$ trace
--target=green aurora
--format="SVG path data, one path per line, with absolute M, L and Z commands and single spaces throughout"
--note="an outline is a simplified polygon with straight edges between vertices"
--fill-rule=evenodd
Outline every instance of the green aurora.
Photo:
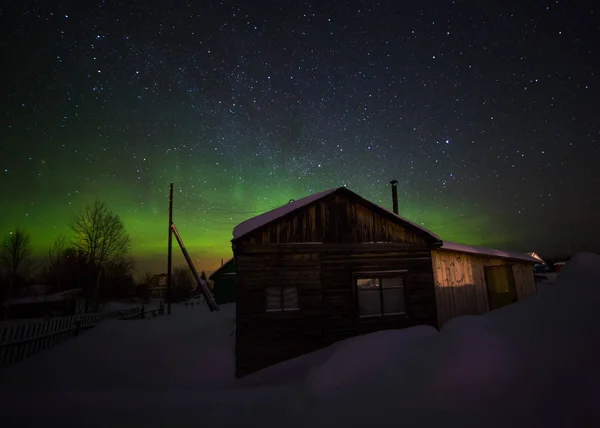
M 566 251 L 598 251 L 599 169 L 598 117 L 597 44 L 588 29 L 598 26 L 592 13 L 584 26 L 570 4 L 558 3 L 538 17 L 540 25 L 523 29 L 533 9 L 528 5 L 473 9 L 468 3 L 423 11 L 421 5 L 391 2 L 386 7 L 350 8 L 345 2 L 317 3 L 310 14 L 304 2 L 290 2 L 283 7 L 265 8 L 252 2 L 187 2 L 180 7 L 169 2 L 139 2 L 88 4 L 84 2 L 13 2 L 0 12 L 5 77 L 0 80 L 0 239 L 19 226 L 30 234 L 40 265 L 52 241 L 59 235 L 69 236 L 69 223 L 86 204 L 97 198 L 122 218 L 131 237 L 137 273 L 166 271 L 168 183 L 175 183 L 174 220 L 197 268 L 210 272 L 232 254 L 230 241 L 233 227 L 244 220 L 303 196 L 342 185 L 389 210 L 391 204 L 389 180 L 398 179 L 400 214 L 449 240 L 474 245 L 558 255 Z M 472 23 L 474 18 L 491 26 L 485 38 Z M 540 36 L 539 28 L 554 28 L 560 20 L 562 30 Z M 184 263 L 178 249 L 174 264 Z
M 120 216 L 132 238 L 132 252 L 138 272 L 157 272 L 166 270 L 167 227 L 168 223 L 168 176 L 163 185 L 154 187 L 147 195 L 140 195 L 139 188 L 123 186 L 112 191 L 96 191 L 101 184 L 96 181 L 95 188 L 76 190 L 67 194 L 62 203 L 52 197 L 33 199 L 26 204 L 22 201 L 12 204 L 7 204 L 0 218 L 4 234 L 16 227 L 23 227 L 31 236 L 36 256 L 43 257 L 52 241 L 59 235 L 70 236 L 68 224 L 85 204 L 97 197 L 108 204 L 110 208 Z M 258 192 L 255 186 L 239 181 L 230 180 L 227 185 L 200 192 L 185 174 L 179 174 L 180 181 L 186 181 L 188 186 L 179 186 L 176 180 L 174 186 L 174 221 L 197 268 L 211 271 L 232 255 L 231 246 L 232 230 L 238 223 L 288 202 L 332 186 L 309 189 L 301 185 L 293 187 L 275 180 L 269 185 L 263 184 Z M 467 212 L 457 207 L 444 206 L 442 210 L 432 202 L 416 202 L 401 196 L 400 205 L 401 215 L 433 231 L 444 239 L 478 245 L 499 245 L 510 242 L 513 237 L 501 232 L 492 233 L 494 223 L 491 217 L 475 211 Z M 382 182 L 377 192 L 366 193 L 352 187 L 348 187 L 369 199 L 387 208 L 391 208 L 389 187 Z M 174 264 L 184 263 L 180 253 L 176 248 Z

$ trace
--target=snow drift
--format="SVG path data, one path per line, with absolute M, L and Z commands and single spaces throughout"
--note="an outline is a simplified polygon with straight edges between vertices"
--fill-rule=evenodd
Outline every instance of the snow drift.
M 305 399 L 313 405 L 309 414 L 298 426 L 343 426 L 347 427 L 372 426 L 479 426 L 494 427 L 517 426 L 600 426 L 600 418 L 594 404 L 600 400 L 600 371 L 596 362 L 600 359 L 600 323 L 597 314 L 600 303 L 600 257 L 592 254 L 578 254 L 558 277 L 557 286 L 540 295 L 483 315 L 457 318 L 447 323 L 439 334 L 427 337 L 413 344 L 409 358 L 398 358 L 360 388 L 349 388 L 331 397 L 315 399 L 316 393 L 309 394 Z M 335 377 L 334 366 L 327 376 Z M 347 376 L 344 370 L 339 370 L 340 376 Z
M 95 359 L 93 365 L 85 362 L 90 356 L 81 346 L 93 347 L 92 332 L 70 342 L 71 350 L 62 345 L 0 373 L 0 412 L 17 426 L 39 426 L 40 421 L 60 421 L 62 427 L 89 426 L 243 426 L 317 428 L 346 427 L 587 427 L 600 426 L 600 417 L 595 407 L 600 400 L 600 322 L 597 315 L 600 304 L 600 256 L 585 253 L 575 256 L 559 275 L 556 284 L 541 294 L 484 315 L 457 318 L 447 323 L 441 332 L 425 327 L 394 331 L 384 331 L 351 339 L 255 374 L 254 382 L 233 382 L 232 343 L 225 347 L 222 340 L 229 332 L 233 311 L 203 315 L 202 321 L 186 316 L 136 322 L 139 327 L 98 332 L 121 337 L 111 341 L 111 353 Z M 87 375 L 91 381 L 64 379 Z M 62 375 L 48 376 L 47 371 L 60 371 Z M 171 326 L 178 318 L 185 326 Z M 100 382 L 103 376 L 112 378 L 112 382 Z M 148 349 L 161 349 L 155 354 L 147 354 Z M 137 345 L 147 353 L 134 353 Z M 154 381 L 144 381 L 143 372 Z M 144 354 L 148 360 L 137 361 Z

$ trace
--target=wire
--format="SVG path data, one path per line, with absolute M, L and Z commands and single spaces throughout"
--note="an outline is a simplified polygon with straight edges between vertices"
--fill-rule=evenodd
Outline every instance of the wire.
M 232 228 L 227 228 L 225 229 L 221 228 L 217 228 L 202 226 L 202 228 L 211 231 L 217 231 L 230 232 L 230 234 L 233 230 L 233 226 Z
M 248 211 L 238 211 L 223 209 L 216 208 L 209 209 L 212 211 L 216 213 L 225 214 L 237 215 L 252 214 L 261 214 L 270 211 L 279 207 L 280 206 L 275 206 L 275 207 L 262 210 Z

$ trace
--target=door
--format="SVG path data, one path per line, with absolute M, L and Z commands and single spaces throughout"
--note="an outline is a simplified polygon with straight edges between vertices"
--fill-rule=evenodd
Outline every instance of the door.
M 504 265 L 500 266 L 490 266 L 484 267 L 489 304 L 489 309 L 492 310 L 508 305 L 517 301 L 516 289 L 511 265 Z

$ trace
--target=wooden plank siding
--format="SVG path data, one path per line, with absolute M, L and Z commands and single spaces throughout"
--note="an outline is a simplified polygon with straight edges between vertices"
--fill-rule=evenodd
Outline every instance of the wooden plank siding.
M 436 296 L 439 327 L 452 318 L 465 315 L 479 315 L 489 311 L 489 303 L 485 277 L 485 266 L 511 265 L 518 299 L 523 299 L 536 294 L 536 288 L 532 264 L 515 260 L 509 260 L 435 249 L 432 252 L 432 261 Z
M 537 285 L 535 281 L 534 272 L 532 265 L 527 263 L 514 263 L 512 267 L 517 295 L 520 300 L 537 294 Z
M 402 328 L 419 324 L 437 325 L 435 294 L 430 248 L 441 243 L 436 237 L 349 192 L 341 191 L 310 203 L 233 240 L 232 244 L 237 267 L 236 344 L 236 376 L 240 377 L 279 362 L 287 360 L 329 345 L 336 341 L 360 334 L 391 328 Z M 356 272 L 383 271 L 406 270 L 406 315 L 395 315 L 382 318 L 359 318 L 355 279 Z M 298 287 L 299 311 L 266 312 L 265 291 L 268 286 L 294 285 Z
M 391 219 L 389 214 L 375 212 L 360 201 L 354 200 L 348 195 L 334 194 L 308 205 L 302 209 L 292 213 L 249 233 L 236 242 L 236 246 L 242 247 L 246 245 L 261 244 L 315 242 L 334 243 L 389 242 L 399 242 L 420 245 L 427 245 L 427 241 L 421 232 L 401 225 Z
M 288 359 L 316 350 L 321 346 L 322 326 L 321 320 L 322 304 L 320 264 L 320 255 L 315 253 L 304 254 L 240 255 L 236 256 L 237 274 L 236 337 L 236 375 L 240 376 Z M 293 285 L 298 287 L 300 309 L 296 311 L 266 312 L 265 289 L 270 286 L 280 286 Z
M 386 253 L 358 253 L 349 255 L 341 254 L 324 255 L 322 264 L 324 345 L 328 345 L 336 341 L 360 334 L 386 329 L 394 329 L 424 324 L 437 326 L 437 319 L 432 267 L 429 250 L 420 252 Z M 366 318 L 359 318 L 354 277 L 355 273 L 390 271 L 406 269 L 406 303 L 407 315 Z
M 236 375 L 241 376 L 282 361 L 310 352 L 346 338 L 383 329 L 400 328 L 423 324 L 437 326 L 437 320 L 433 274 L 430 252 L 426 250 L 414 252 L 397 252 L 327 253 L 301 252 L 306 249 L 300 244 L 297 249 L 299 253 L 250 254 L 237 256 L 236 261 L 238 272 L 238 296 L 236 330 Z M 407 316 L 401 315 L 359 319 L 353 273 L 359 272 L 401 270 L 407 269 Z M 265 288 L 273 285 L 296 285 L 299 290 L 300 311 L 265 312 Z

